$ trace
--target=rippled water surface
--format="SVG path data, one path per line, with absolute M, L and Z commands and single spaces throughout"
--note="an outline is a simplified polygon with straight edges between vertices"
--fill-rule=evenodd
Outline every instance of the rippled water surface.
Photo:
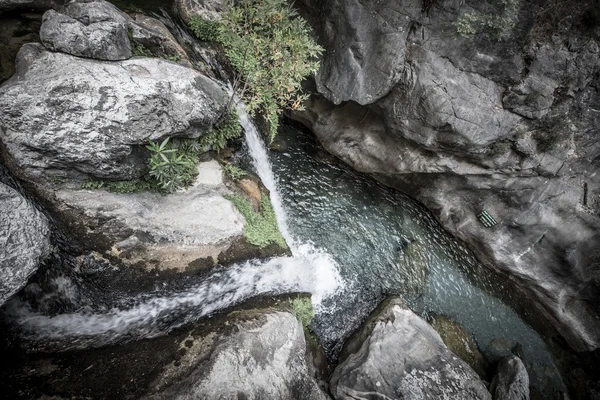
M 287 145 L 283 152 L 270 152 L 271 160 L 286 213 L 290 235 L 297 240 L 312 242 L 315 247 L 331 255 L 337 264 L 345 285 L 341 292 L 323 301 L 312 327 L 321 338 L 327 350 L 334 354 L 339 350 L 343 339 L 347 337 L 387 294 L 402 294 L 411 308 L 425 316 L 429 313 L 443 314 L 458 322 L 473 335 L 484 354 L 491 359 L 508 354 L 513 347 L 520 343 L 533 384 L 539 387 L 547 385 L 561 387 L 560 378 L 544 343 L 536 332 L 524 323 L 512 309 L 479 288 L 499 282 L 486 282 L 485 277 L 478 277 L 479 282 L 476 288 L 466 277 L 465 271 L 474 270 L 476 261 L 465 248 L 446 234 L 435 220 L 420 205 L 409 198 L 343 166 L 317 146 L 312 137 L 292 127 L 287 127 L 281 137 Z

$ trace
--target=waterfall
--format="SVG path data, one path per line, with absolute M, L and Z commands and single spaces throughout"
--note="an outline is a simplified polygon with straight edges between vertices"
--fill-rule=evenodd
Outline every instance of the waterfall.
M 246 140 L 257 172 L 270 193 L 271 199 L 281 232 L 293 253 L 293 257 L 278 257 L 267 260 L 252 260 L 225 268 L 217 268 L 208 278 L 184 291 L 172 292 L 167 295 L 147 294 L 134 299 L 126 299 L 127 304 L 102 312 L 81 311 L 50 316 L 32 310 L 19 299 L 14 299 L 9 305 L 7 311 L 23 329 L 26 336 L 32 339 L 58 341 L 57 345 L 72 348 L 101 346 L 125 339 L 153 337 L 166 333 L 173 329 L 195 321 L 216 311 L 232 306 L 257 295 L 302 292 L 311 293 L 315 312 L 319 312 L 323 300 L 337 293 L 343 285 L 337 266 L 330 255 L 318 249 L 311 243 L 303 243 L 293 238 L 287 228 L 286 215 L 266 149 L 254 124 L 244 109 L 243 103 L 238 102 L 240 121 L 246 132 Z

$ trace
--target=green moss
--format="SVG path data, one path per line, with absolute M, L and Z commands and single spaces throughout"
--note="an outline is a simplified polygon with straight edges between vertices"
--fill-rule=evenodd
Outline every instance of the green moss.
M 219 151 L 226 147 L 229 141 L 241 137 L 242 133 L 242 128 L 240 124 L 238 115 L 236 111 L 232 110 L 221 123 L 199 139 L 198 141 L 201 147 L 209 146 L 213 149 Z
M 131 40 L 132 50 L 132 55 L 134 56 L 149 57 L 153 57 L 154 55 L 149 49 L 142 44 L 133 40 Z
M 222 167 L 223 171 L 226 175 L 227 176 L 234 181 L 237 181 L 248 174 L 245 171 L 238 167 L 232 164 L 227 164 Z
M 270 244 L 276 244 L 283 248 L 287 248 L 286 243 L 279 230 L 275 214 L 268 196 L 263 195 L 261 203 L 262 213 L 254 211 L 251 203 L 247 199 L 240 195 L 226 195 L 225 198 L 231 201 L 246 220 L 246 224 L 244 228 L 244 234 L 248 242 L 263 249 Z
M 157 191 L 158 189 L 154 182 L 146 179 L 141 179 L 137 180 L 114 181 L 104 180 L 87 180 L 82 184 L 81 188 L 90 190 L 105 189 L 110 192 L 115 193 L 135 193 L 145 191 Z
M 312 302 L 310 298 L 304 297 L 299 297 L 290 301 L 290 306 L 294 315 L 302 324 L 306 328 L 312 321 L 314 317 L 314 312 Z

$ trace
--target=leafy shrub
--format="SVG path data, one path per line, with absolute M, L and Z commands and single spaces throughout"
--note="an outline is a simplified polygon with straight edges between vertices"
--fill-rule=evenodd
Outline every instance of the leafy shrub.
M 149 175 L 156 180 L 159 188 L 164 192 L 171 193 L 179 189 L 190 185 L 197 174 L 196 165 L 199 160 L 193 158 L 190 154 L 180 149 L 169 144 L 169 137 L 160 144 L 151 141 L 146 147 L 151 153 L 151 157 L 149 163 Z
M 312 321 L 314 317 L 314 312 L 311 299 L 309 298 L 299 298 L 290 301 L 290 306 L 294 315 L 302 324 L 306 328 Z
M 263 195 L 261 201 L 262 213 L 254 211 L 251 203 L 247 199 L 240 195 L 226 195 L 225 198 L 231 201 L 246 220 L 246 224 L 244 228 L 244 234 L 249 243 L 259 247 L 263 248 L 271 244 L 276 244 L 283 248 L 287 247 L 286 243 L 279 230 L 275 214 L 268 196 Z
M 228 164 L 223 166 L 223 171 L 228 177 L 234 181 L 237 181 L 247 174 L 245 171 L 238 167 L 232 164 Z
M 209 146 L 213 149 L 219 151 L 226 147 L 229 140 L 235 139 L 241 136 L 242 132 L 242 128 L 239 122 L 238 113 L 233 109 L 220 124 L 198 140 L 200 146 L 204 147 Z
M 201 40 L 216 41 L 223 46 L 226 56 L 231 65 L 239 74 L 244 83 L 242 88 L 237 88 L 238 93 L 245 101 L 250 113 L 262 112 L 269 125 L 269 135 L 271 140 L 275 137 L 279 123 L 279 116 L 284 109 L 300 109 L 307 96 L 301 93 L 301 83 L 305 77 L 317 71 L 319 64 L 316 60 L 323 50 L 312 38 L 312 32 L 307 24 L 285 0 L 241 0 L 224 15 L 221 22 L 215 22 L 196 20 L 191 21 L 190 27 Z
M 458 34 L 464 37 L 470 37 L 477 34 L 482 33 L 487 37 L 499 40 L 507 36 L 516 25 L 516 17 L 518 5 L 518 0 L 500 0 L 500 13 L 476 14 L 467 13 L 460 17 L 454 24 Z

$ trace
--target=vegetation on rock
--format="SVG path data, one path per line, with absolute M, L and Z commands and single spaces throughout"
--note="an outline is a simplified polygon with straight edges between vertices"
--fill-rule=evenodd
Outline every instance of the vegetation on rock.
M 279 230 L 275 214 L 269 199 L 266 195 L 262 195 L 261 204 L 262 212 L 258 212 L 254 210 L 250 201 L 240 195 L 226 195 L 225 198 L 231 201 L 246 220 L 246 224 L 244 228 L 244 234 L 249 243 L 259 247 L 264 248 L 271 244 L 275 244 L 283 248 L 287 248 L 286 243 Z
M 242 169 L 232 164 L 227 164 L 222 167 L 224 174 L 234 181 L 237 181 L 243 177 L 247 175 L 247 173 Z
M 268 123 L 270 140 L 275 137 L 279 124 L 279 116 L 284 109 L 300 109 L 307 95 L 301 93 L 301 83 L 305 77 L 316 72 L 319 65 L 317 58 L 323 50 L 314 40 L 309 26 L 285 0 L 241 0 L 227 12 L 222 14 L 222 20 L 217 22 L 198 19 L 192 20 L 189 25 L 199 39 L 220 43 L 230 64 L 239 75 L 236 81 L 236 91 L 244 100 L 251 114 L 261 111 Z M 242 80 L 243 86 L 239 87 Z
M 239 138 L 242 134 L 242 128 L 239 122 L 239 118 L 237 112 L 232 109 L 225 119 L 216 127 L 203 136 L 198 141 L 201 147 L 209 146 L 214 150 L 218 151 L 221 150 L 227 146 L 228 141 Z
M 314 317 L 314 312 L 312 302 L 310 298 L 304 297 L 299 297 L 290 301 L 290 306 L 294 315 L 302 324 L 306 328 L 312 321 Z
M 467 13 L 460 17 L 454 24 L 458 34 L 464 37 L 470 37 L 481 33 L 489 38 L 499 40 L 505 38 L 516 25 L 516 17 L 518 6 L 518 0 L 500 0 L 500 8 L 499 12 L 493 13 L 476 14 L 472 13 Z

